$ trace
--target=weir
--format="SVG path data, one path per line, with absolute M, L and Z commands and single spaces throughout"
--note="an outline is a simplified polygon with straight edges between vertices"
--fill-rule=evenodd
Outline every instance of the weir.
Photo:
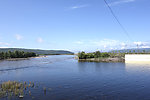
M 150 54 L 126 54 L 125 57 L 125 62 L 150 62 Z

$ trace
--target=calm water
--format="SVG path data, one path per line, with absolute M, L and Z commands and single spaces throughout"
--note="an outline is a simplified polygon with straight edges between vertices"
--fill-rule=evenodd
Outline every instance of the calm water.
M 150 100 L 150 64 L 142 64 L 120 63 L 105 63 L 83 62 L 79 62 L 73 58 L 75 56 L 61 56 L 51 56 L 44 58 L 34 58 L 29 60 L 15 61 L 0 61 L 0 78 L 1 82 L 10 80 L 14 80 L 22 82 L 27 80 L 27 82 L 31 81 L 38 84 L 39 88 L 33 88 L 31 91 L 31 96 L 27 95 L 22 99 L 27 100 L 33 99 L 36 100 Z M 45 87 L 48 89 L 45 95 L 42 88 Z M 12 100 L 16 100 L 20 98 L 12 98 Z M 5 98 L 1 100 L 6 100 L 9 98 Z

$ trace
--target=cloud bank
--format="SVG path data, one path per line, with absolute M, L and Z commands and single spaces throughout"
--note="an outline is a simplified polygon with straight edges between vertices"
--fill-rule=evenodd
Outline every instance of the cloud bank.
M 140 41 L 130 42 L 132 41 L 122 41 L 110 39 L 103 39 L 101 40 L 94 40 L 78 41 L 77 41 L 73 43 L 77 46 L 76 47 L 80 48 L 79 47 L 83 50 L 87 50 L 87 49 L 95 51 L 96 50 L 108 51 L 113 50 L 129 49 L 138 48 L 150 48 L 150 42 Z

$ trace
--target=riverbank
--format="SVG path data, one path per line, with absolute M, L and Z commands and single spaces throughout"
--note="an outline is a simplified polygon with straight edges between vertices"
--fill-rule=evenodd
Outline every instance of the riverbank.
M 83 52 L 79 52 L 77 56 L 78 57 L 78 61 L 82 61 L 93 62 L 125 62 L 125 60 L 124 55 L 126 54 L 122 53 L 117 53 L 103 52 L 98 51 L 89 53 L 86 53 L 82 51 Z
M 78 59 L 79 62 L 125 62 L 125 59 L 123 58 L 90 58 L 86 59 Z
M 22 58 L 14 58 L 4 59 L 2 60 L 13 61 L 24 60 L 28 60 L 32 58 L 43 58 L 48 56 L 44 55 L 41 55 L 39 56 L 34 57 Z

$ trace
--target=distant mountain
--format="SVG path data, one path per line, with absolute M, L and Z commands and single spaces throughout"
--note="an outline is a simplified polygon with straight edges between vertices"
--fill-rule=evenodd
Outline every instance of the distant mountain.
M 150 53 L 150 48 L 132 48 L 134 49 L 129 49 L 117 50 L 113 50 L 109 52 L 115 51 L 123 53 L 130 52 L 131 50 L 132 54 L 135 50 L 135 53 L 140 53 L 145 52 L 146 53 Z
M 50 55 L 55 55 L 68 54 L 74 54 L 74 53 L 69 51 L 63 50 L 46 50 L 34 49 L 30 49 L 16 48 L 0 48 L 0 52 L 3 52 L 12 51 L 12 52 L 16 50 L 18 51 L 31 52 L 35 52 L 37 54 Z

